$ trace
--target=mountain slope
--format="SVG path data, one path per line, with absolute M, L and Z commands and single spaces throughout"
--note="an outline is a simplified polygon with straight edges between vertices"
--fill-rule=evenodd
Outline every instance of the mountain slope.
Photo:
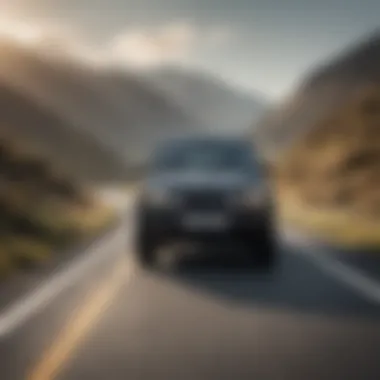
M 361 44 L 345 51 L 329 64 L 325 65 L 310 77 L 289 102 L 283 105 L 281 110 L 269 116 L 262 124 L 256 135 L 265 151 L 276 150 L 281 153 L 272 157 L 275 169 L 275 177 L 283 204 L 289 214 L 294 213 L 295 207 L 291 210 L 290 205 L 296 205 L 303 215 L 302 224 L 313 223 L 318 219 L 318 227 L 334 229 L 343 241 L 371 241 L 380 244 L 380 69 L 380 35 L 376 34 Z M 304 213 L 308 208 L 312 213 Z M 321 212 L 326 213 L 321 218 Z
M 164 67 L 145 73 L 146 80 L 176 102 L 180 106 L 191 114 L 196 115 L 199 123 L 209 130 L 217 131 L 243 131 L 248 128 L 251 122 L 259 116 L 265 105 L 264 100 L 234 88 L 220 78 L 204 72 L 187 70 L 176 67 Z
M 96 234 L 112 220 L 112 213 L 92 196 L 92 192 L 82 184 L 78 184 L 63 176 L 53 165 L 37 154 L 32 155 L 16 143 L 4 137 L 0 130 L 0 279 L 0 284 L 3 277 L 19 267 L 32 266 L 49 259 L 62 250 Z
M 231 88 L 222 81 L 207 74 L 171 68 L 161 69 L 140 75 L 103 66 L 96 67 L 64 54 L 57 54 L 39 49 L 18 45 L 3 38 L 0 42 L 0 86 L 2 107 L 7 110 L 0 117 L 4 129 L 16 137 L 24 136 L 39 148 L 58 159 L 70 170 L 93 179 L 101 173 L 103 180 L 127 176 L 126 169 L 148 156 L 156 141 L 174 133 L 191 133 L 208 130 L 219 131 L 245 131 L 253 117 L 257 116 L 262 105 L 261 101 Z
M 164 135 L 174 128 L 181 130 L 191 124 L 189 117 L 176 107 L 160 93 L 151 89 L 144 83 L 126 73 L 113 72 L 105 68 L 96 69 L 78 61 L 60 56 L 56 57 L 13 45 L 3 41 L 1 45 L 1 53 L 4 57 L 0 62 L 0 80 L 41 104 L 57 115 L 82 131 L 90 134 L 102 144 L 106 146 L 127 162 L 137 154 L 146 153 L 154 139 L 156 131 Z
M 19 92 L 0 82 L 0 136 L 16 141 L 20 144 L 47 157 L 61 170 L 69 173 L 72 177 L 86 181 L 107 181 L 126 178 L 125 172 L 126 166 L 111 152 L 107 150 L 96 140 L 63 118 L 58 116 L 42 105 Z
M 378 67 L 380 61 L 379 50 L 380 32 L 373 34 L 356 45 L 344 49 L 333 59 L 320 65 L 302 80 L 297 90 L 282 103 L 275 106 L 261 118 L 254 132 L 255 137 L 265 149 L 268 156 L 276 155 L 306 134 L 311 130 L 322 123 L 337 109 L 344 106 L 352 97 L 359 96 L 362 88 L 378 82 L 380 75 Z

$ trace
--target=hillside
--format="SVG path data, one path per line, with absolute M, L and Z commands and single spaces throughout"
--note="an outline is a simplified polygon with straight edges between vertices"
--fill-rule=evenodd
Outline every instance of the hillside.
M 100 68 L 96 69 L 82 62 L 60 56 L 56 57 L 45 53 L 13 44 L 8 41 L 1 41 L 0 46 L 1 56 L 0 65 L 0 81 L 13 90 L 22 94 L 45 108 L 65 122 L 68 126 L 83 134 L 89 135 L 93 141 L 98 141 L 128 164 L 137 155 L 146 152 L 154 140 L 155 133 L 169 133 L 174 129 L 180 130 L 189 126 L 195 125 L 185 113 L 174 105 L 159 92 L 153 90 L 142 81 L 129 74 L 112 71 L 106 68 Z
M 256 135 L 267 153 L 274 150 L 277 144 L 277 155 L 270 155 L 274 164 L 274 173 L 282 209 L 285 217 L 304 225 L 308 225 L 342 242 L 380 244 L 380 66 L 380 35 L 374 35 L 368 40 L 350 50 L 346 50 L 330 63 L 323 65 L 321 69 L 305 80 L 304 84 L 294 96 L 276 112 L 268 116 L 262 123 Z
M 81 175 L 86 172 L 91 179 L 97 171 L 103 174 L 109 173 L 109 179 L 123 179 L 124 169 L 146 157 L 157 139 L 176 133 L 204 131 L 244 131 L 249 128 L 250 122 L 259 116 L 266 102 L 236 89 L 217 77 L 206 73 L 171 67 L 167 67 L 140 73 L 124 71 L 105 66 L 96 67 L 64 54 L 53 54 L 47 50 L 23 46 L 2 38 L 0 42 L 0 88 L 3 107 L 12 110 L 3 115 L 5 125 L 20 136 L 27 132 L 27 139 L 32 138 L 39 148 L 56 154 L 67 167 Z M 32 124 L 49 129 L 50 133 L 33 130 Z M 33 120 L 27 131 L 22 117 Z M 82 168 L 72 165 L 72 161 L 81 162 Z M 83 152 L 89 153 L 83 158 Z
M 96 234 L 112 220 L 112 213 L 96 199 L 88 189 L 77 183 L 64 177 L 61 173 L 39 156 L 30 153 L 10 140 L 3 137 L 0 133 L 0 228 L 0 280 L 17 269 L 26 269 L 32 266 L 39 265 L 57 255 L 60 251 Z
M 176 102 L 181 108 L 186 110 L 191 114 L 196 116 L 199 124 L 212 131 L 245 131 L 254 119 L 258 118 L 266 105 L 266 101 L 260 97 L 246 93 L 239 89 L 233 87 L 217 76 L 204 72 L 169 66 L 149 71 L 145 73 L 145 78 L 156 88 L 161 91 Z
M 55 163 L 58 168 L 69 173 L 74 178 L 94 182 L 106 182 L 126 179 L 125 171 L 126 167 L 113 153 L 105 149 L 100 142 L 85 133 L 75 125 L 71 125 L 65 118 L 56 114 L 49 109 L 7 85 L 0 83 L 0 135 L 10 138 L 45 156 Z

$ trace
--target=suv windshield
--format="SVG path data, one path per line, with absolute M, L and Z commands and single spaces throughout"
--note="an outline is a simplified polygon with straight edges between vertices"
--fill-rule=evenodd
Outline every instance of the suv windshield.
M 252 161 L 251 151 L 249 145 L 243 142 L 211 140 L 201 140 L 197 141 L 192 140 L 188 141 L 181 141 L 166 143 L 159 151 L 156 157 L 156 168 L 160 171 L 182 171 L 186 170 L 205 171 L 218 171 L 243 170 L 248 167 Z

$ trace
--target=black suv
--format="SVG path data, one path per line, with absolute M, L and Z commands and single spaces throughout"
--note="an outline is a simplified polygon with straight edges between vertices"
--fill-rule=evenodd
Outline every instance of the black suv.
M 246 244 L 252 254 L 264 264 L 272 266 L 275 253 L 274 246 L 272 200 L 269 188 L 266 184 L 265 167 L 260 164 L 249 142 L 243 139 L 235 138 L 202 136 L 173 138 L 160 145 L 153 155 L 137 206 L 137 257 L 143 266 L 150 266 L 154 264 L 157 248 L 174 240 L 193 239 L 205 241 L 235 238 Z

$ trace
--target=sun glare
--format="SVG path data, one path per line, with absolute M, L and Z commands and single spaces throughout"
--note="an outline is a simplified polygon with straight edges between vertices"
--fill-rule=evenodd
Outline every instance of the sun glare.
M 105 57 L 98 51 L 87 44 L 72 30 L 67 30 L 51 25 L 38 26 L 17 20 L 18 21 L 7 18 L 0 18 L 0 39 L 6 39 L 24 46 L 38 49 L 39 53 L 57 57 L 70 57 L 75 58 L 94 66 L 103 65 L 105 61 Z
M 41 29 L 35 26 L 25 23 L 21 22 L 17 22 L 5 19 L 0 19 L 0 37 L 5 37 L 26 45 L 32 45 L 39 42 L 43 36 L 43 33 Z

